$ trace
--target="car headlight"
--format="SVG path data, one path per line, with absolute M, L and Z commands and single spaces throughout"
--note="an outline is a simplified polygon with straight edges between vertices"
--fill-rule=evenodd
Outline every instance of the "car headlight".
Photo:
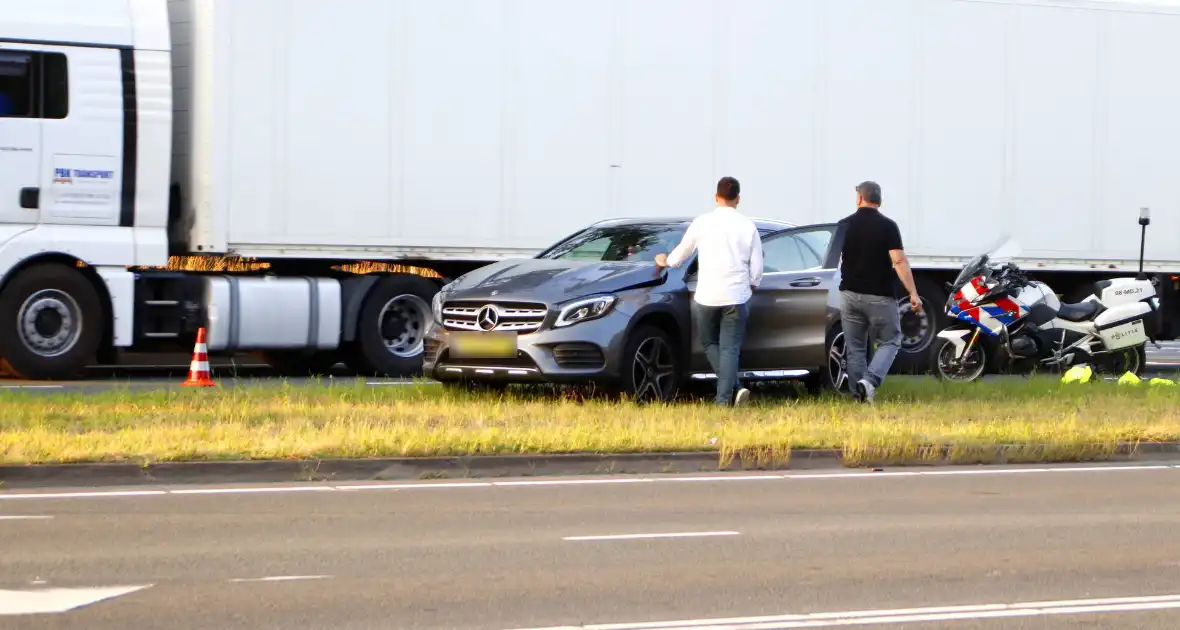
M 599 318 L 607 314 L 617 301 L 616 297 L 612 295 L 604 295 L 575 301 L 563 307 L 554 325 L 555 328 L 566 327 L 585 321 Z
M 441 290 L 434 295 L 432 302 L 432 314 L 435 322 L 439 324 L 443 324 L 442 302 L 443 296 Z

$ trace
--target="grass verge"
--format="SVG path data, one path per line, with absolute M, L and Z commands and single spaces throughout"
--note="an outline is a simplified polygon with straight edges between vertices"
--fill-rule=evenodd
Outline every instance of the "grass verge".
M 737 410 L 716 409 L 702 403 L 648 407 L 548 393 L 516 393 L 502 397 L 450 392 L 438 386 L 367 387 L 361 382 L 202 390 L 118 390 L 88 393 L 47 394 L 12 391 L 0 393 L 0 463 L 136 462 L 528 454 L 717 451 L 722 462 L 736 456 L 763 464 L 782 463 L 792 448 L 841 448 L 849 465 L 912 463 L 940 459 L 960 463 L 1100 460 L 1113 454 L 1119 443 L 1180 440 L 1180 387 L 1119 386 L 1109 383 L 1063 386 L 1052 380 L 987 382 L 963 386 L 897 379 L 886 385 L 876 406 L 868 407 L 835 398 L 757 397 L 754 406 Z

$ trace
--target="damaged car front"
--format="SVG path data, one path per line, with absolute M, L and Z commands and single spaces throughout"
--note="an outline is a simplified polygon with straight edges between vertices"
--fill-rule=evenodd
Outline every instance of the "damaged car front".
M 686 291 L 682 282 L 668 281 L 683 272 L 663 270 L 654 265 L 655 256 L 676 246 L 688 225 L 684 220 L 623 220 L 600 223 L 576 233 L 532 259 L 509 260 L 482 267 L 451 282 L 436 295 L 432 307 L 434 323 L 426 341 L 425 374 L 445 383 L 507 384 L 536 382 L 571 383 L 596 382 L 627 386 L 635 366 L 633 345 L 646 343 L 654 352 L 652 369 L 669 373 L 651 375 L 655 380 L 663 377 L 672 388 L 681 377 L 684 364 L 678 331 L 689 329 Z

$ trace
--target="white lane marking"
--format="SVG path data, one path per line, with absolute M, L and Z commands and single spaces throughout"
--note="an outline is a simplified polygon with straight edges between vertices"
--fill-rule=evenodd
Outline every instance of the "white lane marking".
M 707 482 L 730 481 L 774 480 L 781 480 L 787 476 L 779 474 L 759 475 L 741 475 L 735 474 L 733 475 L 703 476 L 699 477 L 681 477 L 668 479 L 668 481 L 687 482 Z
M 0 494 L 0 500 L 33 499 L 61 499 L 84 498 L 110 498 L 127 497 L 158 496 L 167 495 L 170 491 L 160 490 L 150 491 L 99 491 L 34 493 Z
M 168 490 L 169 494 L 182 495 L 238 494 L 271 493 L 312 492 L 334 491 L 334 486 L 297 486 L 291 487 L 280 486 L 276 487 L 219 488 L 204 488 L 190 489 Z
M 343 485 L 304 486 L 224 487 L 159 490 L 114 491 L 91 491 L 0 493 L 0 500 L 72 499 L 77 498 L 113 498 L 176 495 L 200 495 L 317 492 L 379 490 L 441 489 L 505 487 L 601 485 L 699 482 L 787 480 L 788 481 L 837 480 L 870 478 L 933 477 L 970 475 L 985 476 L 998 476 L 1018 474 L 1057 474 L 1081 472 L 1138 472 L 1180 469 L 1180 465 L 1135 465 L 1114 464 L 1103 466 L 1069 466 L 1053 468 L 994 468 L 905 471 L 791 473 L 755 475 L 672 476 L 577 479 L 557 479 L 479 482 L 415 482 L 372 484 L 359 482 Z
M 574 536 L 562 538 L 563 540 L 570 541 L 601 541 L 647 539 L 676 538 L 706 537 L 727 536 L 734 536 L 739 535 L 739 532 L 733 531 L 712 531 L 710 532 L 690 532 L 668 533 L 634 534 L 610 535 L 584 536 Z
M 361 485 L 363 484 L 334 486 L 335 490 L 346 491 L 381 490 L 412 489 L 443 488 L 457 488 L 490 487 L 492 484 L 488 482 L 458 482 L 454 483 L 405 483 Z
M 1158 465 L 1143 465 L 1141 466 L 1129 467 L 1125 466 L 1117 467 L 1090 466 L 1084 467 L 1073 467 L 1068 469 L 1071 472 L 1095 472 L 1122 471 L 1133 470 L 1137 471 L 1146 470 L 1161 470 L 1175 468 L 1180 468 L 1180 466 Z M 1062 472 L 1066 469 L 1049 469 L 1049 472 Z
M 941 621 L 990 619 L 994 618 L 1111 613 L 1180 608 L 1180 595 L 1156 596 L 976 605 L 896 609 L 887 609 L 770 616 L 627 623 L 595 624 L 528 629 L 535 630 L 773 630 L 801 628 L 820 628 Z
M 153 585 L 88 588 L 66 588 L 19 590 L 0 590 L 0 616 L 64 613 L 71 610 L 145 589 Z
M 236 583 L 265 582 L 302 581 L 329 579 L 333 576 L 325 575 L 292 575 L 290 576 L 272 576 L 256 578 L 240 578 L 228 580 L 229 582 Z
M 0 521 L 38 520 L 50 520 L 54 518 L 53 516 L 43 515 L 0 515 Z
M 2 385 L 0 389 L 62 389 L 66 386 L 60 385 Z
M 611 484 L 646 483 L 650 483 L 657 480 L 649 478 L 621 478 L 619 479 L 580 479 L 546 480 L 510 481 L 500 482 L 492 482 L 492 486 L 538 486 L 561 485 L 588 485 Z

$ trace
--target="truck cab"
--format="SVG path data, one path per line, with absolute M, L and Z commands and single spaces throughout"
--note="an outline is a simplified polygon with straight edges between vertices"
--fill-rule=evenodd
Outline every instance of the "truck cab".
M 154 0 L 0 0 L 0 326 L 0 362 L 10 373 L 35 378 L 65 377 L 92 360 L 99 349 L 132 344 L 135 276 L 128 268 L 168 264 L 167 228 L 172 136 L 172 61 L 167 4 Z

